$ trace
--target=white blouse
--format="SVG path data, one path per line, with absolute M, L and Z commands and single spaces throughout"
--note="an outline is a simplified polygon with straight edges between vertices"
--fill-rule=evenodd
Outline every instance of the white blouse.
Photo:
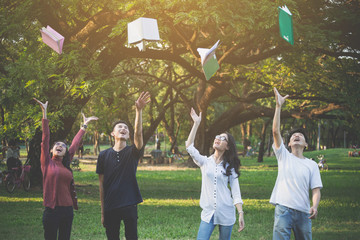
M 201 215 L 201 220 L 205 222 L 209 223 L 214 214 L 214 224 L 229 226 L 233 225 L 236 222 L 235 209 L 234 205 L 239 203 L 243 204 L 239 185 L 238 176 L 233 167 L 231 170 L 231 175 L 227 176 L 224 174 L 226 171 L 221 162 L 216 165 L 213 155 L 209 157 L 201 155 L 192 143 L 187 149 L 187 151 L 193 159 L 194 162 L 200 167 L 202 175 L 202 183 L 200 201 L 200 207 L 203 209 Z M 229 182 L 231 190 L 227 187 Z

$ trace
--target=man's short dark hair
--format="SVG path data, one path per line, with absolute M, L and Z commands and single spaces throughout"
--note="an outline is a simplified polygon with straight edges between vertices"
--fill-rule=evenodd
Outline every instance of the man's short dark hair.
M 112 127 L 112 131 L 113 131 L 116 125 L 121 123 L 124 124 L 129 127 L 129 126 L 126 121 L 120 120 L 116 120 L 118 121 L 113 122 Z
M 304 135 L 305 141 L 307 144 L 308 142 L 308 138 L 306 134 L 305 129 L 301 128 L 299 128 L 291 130 L 288 136 L 287 142 L 289 143 L 290 141 L 290 139 L 294 133 L 300 133 Z

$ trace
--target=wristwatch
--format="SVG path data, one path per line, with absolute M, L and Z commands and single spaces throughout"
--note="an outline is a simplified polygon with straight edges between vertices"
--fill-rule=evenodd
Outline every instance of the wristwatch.
M 86 126 L 88 125 L 84 124 L 83 123 L 82 128 L 86 129 L 88 127 Z

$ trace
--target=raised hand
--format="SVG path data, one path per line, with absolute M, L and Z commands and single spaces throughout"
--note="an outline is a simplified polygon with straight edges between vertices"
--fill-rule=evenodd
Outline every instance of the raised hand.
M 194 143 L 196 133 L 199 126 L 201 122 L 201 111 L 198 116 L 193 108 L 191 108 L 190 115 L 194 122 L 193 126 L 191 130 L 187 140 L 186 143 L 186 147 L 188 147 L 192 144 Z
M 201 111 L 198 116 L 193 108 L 191 108 L 190 116 L 191 116 L 194 122 L 195 123 L 196 123 L 200 124 L 201 120 L 201 113 L 202 115 Z
M 87 125 L 90 121 L 97 120 L 98 120 L 98 118 L 94 116 L 88 117 L 88 118 L 83 114 L 85 113 L 81 113 L 83 117 L 84 125 Z
M 44 103 L 43 103 L 35 98 L 32 98 L 37 102 L 38 102 L 40 106 L 42 109 L 42 110 L 46 110 L 47 109 L 48 101 L 47 101 Z
M 145 106 L 145 105 L 151 101 L 150 97 L 150 93 L 148 92 L 142 92 L 139 97 L 135 103 L 135 105 L 138 110 L 142 110 Z
M 37 102 L 38 102 L 42 110 L 43 114 L 43 118 L 46 119 L 47 115 L 47 113 L 46 115 L 47 111 L 48 101 L 47 101 L 44 103 L 43 103 L 35 98 L 32 98 Z
M 275 98 L 276 100 L 276 105 L 277 107 L 281 107 L 285 101 L 289 96 L 289 95 L 284 96 L 284 97 L 279 94 L 278 90 L 274 87 Z

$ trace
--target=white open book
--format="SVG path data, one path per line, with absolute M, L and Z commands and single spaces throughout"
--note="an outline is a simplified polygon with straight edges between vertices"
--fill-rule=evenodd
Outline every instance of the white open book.
M 157 22 L 157 20 L 155 19 L 141 17 L 132 22 L 128 23 L 128 44 L 136 44 L 140 51 L 144 51 L 145 50 L 145 46 L 144 42 L 147 41 L 159 41 L 160 39 L 158 27 Z
M 292 15 L 292 14 L 286 5 L 279 7 L 281 9 L 287 13 L 288 15 Z
M 64 37 L 49 26 L 45 27 L 47 28 L 44 27 L 40 30 L 42 35 L 42 39 L 45 44 L 46 44 L 58 53 L 61 54 L 62 52 L 63 45 L 64 41 Z
M 204 75 L 205 73 L 206 80 L 209 80 L 216 72 L 219 68 L 219 65 L 216 58 L 215 51 L 219 45 L 220 40 L 218 40 L 210 49 L 204 48 L 198 48 L 197 51 L 198 51 L 201 58 L 201 62 L 203 69 Z

